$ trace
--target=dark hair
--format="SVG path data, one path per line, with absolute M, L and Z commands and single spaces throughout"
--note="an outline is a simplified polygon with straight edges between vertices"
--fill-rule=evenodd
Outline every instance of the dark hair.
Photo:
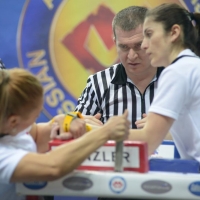
M 116 27 L 120 27 L 122 30 L 126 31 L 130 31 L 136 28 L 140 25 L 144 23 L 145 15 L 147 11 L 147 9 L 146 7 L 134 6 L 130 6 L 118 12 L 115 16 L 112 22 L 112 28 L 114 36 L 115 38 L 116 36 L 115 29 Z
M 200 56 L 200 13 L 191 13 L 182 7 L 177 4 L 171 3 L 166 3 L 150 10 L 146 13 L 146 17 L 152 17 L 154 21 L 162 23 L 166 32 L 169 32 L 174 24 L 178 24 L 182 27 L 183 35 L 183 44 L 185 48 L 189 48 L 199 56 Z

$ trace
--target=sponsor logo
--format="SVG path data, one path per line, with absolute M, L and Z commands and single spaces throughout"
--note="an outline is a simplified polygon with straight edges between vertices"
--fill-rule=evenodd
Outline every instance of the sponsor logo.
M 141 187 L 142 187 L 143 190 L 149 193 L 157 194 L 161 194 L 169 192 L 172 188 L 172 186 L 168 183 L 164 181 L 156 180 L 151 180 L 144 182 Z
M 86 190 L 92 187 L 93 186 L 93 182 L 89 179 L 84 177 L 70 177 L 66 179 L 63 182 L 63 186 L 69 189 L 74 190 L 78 190 L 78 191 L 82 190 Z
M 196 181 L 198 182 L 194 182 L 190 184 L 188 188 L 191 193 L 197 196 L 200 196 L 200 181 Z
M 115 160 L 115 152 L 103 151 L 101 149 L 99 150 L 94 152 L 86 159 L 93 162 L 97 161 L 95 162 L 114 162 Z M 123 152 L 123 158 L 125 162 L 130 163 L 130 153 L 128 152 Z
M 40 81 L 44 89 L 44 102 L 43 113 L 49 118 L 61 113 L 65 113 L 74 110 L 77 103 L 77 99 L 80 95 L 86 85 L 88 76 L 97 72 L 103 70 L 119 61 L 117 50 L 113 41 L 112 25 L 112 20 L 116 13 L 124 7 L 123 1 L 87 0 L 87 3 L 81 0 L 79 4 L 74 1 L 62 0 L 51 1 L 53 0 L 42 1 L 26 1 L 20 18 L 20 22 L 18 28 L 18 40 L 17 48 L 19 65 L 34 74 Z M 149 6 L 146 0 L 137 0 L 138 5 Z M 135 4 L 135 0 L 130 0 L 125 3 L 127 7 Z M 155 3 L 151 3 L 152 7 L 157 6 L 156 0 Z M 159 0 L 159 3 L 165 2 L 168 0 Z M 34 14 L 37 7 L 37 15 Z M 174 2 L 179 2 L 179 0 L 174 0 Z
M 112 178 L 109 183 L 110 188 L 112 192 L 119 194 L 123 192 L 126 188 L 126 182 L 124 178 L 119 176 L 115 176 L 117 177 Z
M 24 186 L 29 189 L 34 190 L 38 190 L 43 188 L 46 187 L 47 183 L 48 182 L 31 182 L 27 183 L 23 183 Z
M 18 44 L 18 59 L 21 67 L 26 69 L 35 75 L 39 79 L 43 86 L 44 90 L 44 102 L 43 113 L 49 118 L 61 113 L 65 113 L 74 110 L 77 103 L 77 99 L 83 90 L 86 84 L 88 76 L 97 72 L 105 69 L 116 63 L 118 59 L 116 48 L 112 38 L 112 29 L 111 24 L 116 12 L 113 8 L 113 3 L 106 3 L 102 0 L 97 2 L 92 0 L 87 1 L 90 6 L 84 3 L 77 4 L 73 2 L 58 0 L 49 2 L 45 1 L 28 1 L 25 5 L 22 13 L 20 26 L 18 28 L 19 39 Z M 117 10 L 121 9 L 122 5 L 115 5 Z M 37 15 L 32 15 L 37 7 Z M 27 25 L 32 23 L 32 26 Z

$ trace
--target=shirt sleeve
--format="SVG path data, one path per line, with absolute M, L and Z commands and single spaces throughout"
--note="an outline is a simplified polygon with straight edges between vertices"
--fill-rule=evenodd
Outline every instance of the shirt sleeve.
M 97 114 L 100 110 L 99 108 L 97 99 L 95 91 L 93 88 L 92 80 L 92 77 L 90 76 L 87 81 L 87 84 L 81 95 L 78 100 L 77 107 L 76 105 L 75 111 L 79 111 L 83 114 L 88 115 L 93 115 Z
M 188 91 L 187 87 L 188 87 L 187 81 L 186 77 L 182 74 L 175 70 L 173 70 L 173 66 L 165 69 L 162 73 L 158 83 L 158 89 L 155 96 L 152 104 L 148 112 L 152 112 L 160 114 L 174 119 L 177 120 L 180 114 L 182 109 L 185 104 Z
M 2 143 L 0 146 L 0 182 L 3 183 L 9 183 L 12 175 L 16 167 L 22 158 L 29 153 L 29 152 L 19 149 L 12 149 L 5 147 L 7 146 L 2 146 Z

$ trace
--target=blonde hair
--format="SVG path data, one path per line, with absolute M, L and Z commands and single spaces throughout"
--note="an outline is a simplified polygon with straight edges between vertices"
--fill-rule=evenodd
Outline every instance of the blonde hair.
M 0 129 L 2 129 L 2 126 L 8 118 L 12 115 L 21 115 L 22 117 L 26 117 L 30 112 L 36 108 L 37 108 L 39 100 L 43 97 L 43 90 L 42 86 L 37 78 L 29 72 L 23 69 L 15 68 L 7 70 L 0 70 Z

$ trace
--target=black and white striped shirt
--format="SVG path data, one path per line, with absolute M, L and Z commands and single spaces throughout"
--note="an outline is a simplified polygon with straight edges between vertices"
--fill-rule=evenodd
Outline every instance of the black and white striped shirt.
M 5 69 L 5 66 L 1 59 L 0 60 L 0 70 L 3 69 Z
M 156 75 L 145 90 L 144 94 L 142 94 L 128 77 L 122 64 L 121 63 L 113 66 L 103 71 L 97 72 L 96 74 L 89 76 L 86 87 L 81 95 L 78 100 L 78 104 L 75 111 L 79 111 L 83 114 L 88 115 L 94 115 L 98 113 L 102 114 L 101 121 L 104 123 L 111 117 L 115 115 L 121 115 L 125 109 L 128 109 L 129 115 L 128 117 L 132 124 L 130 128 L 136 128 L 135 123 L 138 120 L 142 118 L 142 114 L 147 112 L 153 99 L 155 91 L 157 88 L 157 81 L 160 74 L 163 68 L 158 68 Z

